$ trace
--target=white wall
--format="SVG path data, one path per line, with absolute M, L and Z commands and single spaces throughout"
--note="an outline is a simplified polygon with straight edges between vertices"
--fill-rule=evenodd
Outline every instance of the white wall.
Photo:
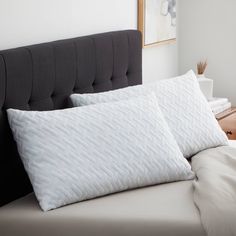
M 163 45 L 155 47 L 147 48 L 143 49 L 143 70 L 144 82 L 151 82 L 156 80 L 170 78 L 178 75 L 178 51 L 176 42 L 171 44 Z
M 9 48 L 67 38 L 114 30 L 133 29 L 137 29 L 137 0 L 0 0 L 0 50 Z M 143 68 L 144 82 L 173 76 L 178 73 L 177 54 L 177 46 L 173 44 L 163 46 L 144 49 L 143 54 Z
M 236 12 L 235 14 L 236 7 L 236 0 L 179 0 L 179 65 L 180 73 L 185 73 L 190 67 L 195 69 L 197 61 L 207 59 L 209 64 L 206 75 L 214 80 L 214 92 L 215 96 L 224 97 L 228 97 L 236 106 Z

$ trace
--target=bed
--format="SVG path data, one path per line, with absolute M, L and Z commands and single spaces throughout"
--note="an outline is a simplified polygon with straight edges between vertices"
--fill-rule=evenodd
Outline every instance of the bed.
M 50 110 L 67 108 L 71 107 L 69 97 L 70 93 L 90 93 L 106 91 L 141 84 L 142 82 L 142 57 L 140 32 L 133 30 L 112 32 L 36 45 L 2 51 L 0 53 L 0 138 L 1 154 L 0 181 L 1 186 L 0 205 L 0 235 L 7 236 L 17 235 L 65 235 L 69 236 L 78 235 L 166 235 L 183 235 L 202 236 L 207 235 L 202 223 L 201 214 L 194 198 L 194 180 L 170 183 L 127 191 L 91 200 L 73 204 L 46 213 L 41 211 L 33 193 L 31 185 L 22 165 L 6 117 L 6 109 L 13 108 L 28 110 Z
M 201 223 L 199 213 L 193 202 L 193 187 L 191 182 L 182 182 L 166 184 L 116 194 L 71 205 L 46 213 L 42 212 L 33 194 L 28 195 L 3 207 L 0 212 L 0 229 L 1 235 L 51 235 L 66 235 L 70 236 L 75 235 L 132 235 L 178 235 L 182 236 L 186 235 L 201 236 L 205 235 Z

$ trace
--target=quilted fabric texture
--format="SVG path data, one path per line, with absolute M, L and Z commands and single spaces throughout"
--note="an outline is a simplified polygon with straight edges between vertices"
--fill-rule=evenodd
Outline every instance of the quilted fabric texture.
M 201 91 L 195 75 L 192 70 L 183 76 L 158 82 L 154 87 L 155 93 L 158 99 L 159 104 L 167 122 L 178 143 L 181 150 L 185 157 L 189 157 L 201 151 L 206 149 L 223 145 L 228 145 L 228 141 L 227 137 L 220 127 L 212 112 L 208 103 Z
M 104 102 L 115 101 L 129 98 L 133 96 L 143 95 L 151 92 L 155 92 L 159 105 L 170 128 L 184 156 L 189 157 L 205 149 L 222 145 L 228 145 L 227 137 L 218 124 L 208 104 L 199 87 L 196 76 L 193 71 L 189 71 L 188 73 L 182 76 L 170 79 L 159 81 L 151 84 L 134 86 L 135 87 L 126 88 L 113 91 L 95 94 L 85 94 L 81 95 L 77 94 L 70 95 L 74 106 L 80 106 Z
M 29 111 L 23 111 L 11 109 L 7 110 L 9 120 L 19 152 L 31 181 L 37 198 L 44 212 L 67 204 L 132 188 L 160 183 L 194 178 L 191 167 L 183 156 L 176 142 L 169 129 L 159 108 L 154 94 L 124 101 L 100 104 L 69 109 L 43 112 Z
M 70 95 L 70 98 L 74 107 L 94 104 L 101 103 L 124 100 L 140 96 L 143 96 L 151 93 L 155 90 L 152 88 L 153 84 L 148 85 L 150 86 L 140 85 L 138 85 L 130 87 L 126 87 L 121 89 L 113 90 L 105 92 L 90 94 L 92 93 L 84 94 L 74 94 Z

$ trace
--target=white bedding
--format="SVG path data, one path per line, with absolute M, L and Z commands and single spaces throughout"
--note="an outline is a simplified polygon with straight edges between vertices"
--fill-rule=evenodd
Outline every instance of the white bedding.
M 128 87 L 121 89 L 100 93 L 86 94 L 75 94 L 71 95 L 71 99 L 74 106 L 81 106 L 114 101 L 126 100 L 141 95 L 148 94 L 154 91 L 159 105 L 167 123 L 182 152 L 185 157 L 190 157 L 199 152 L 206 149 L 219 146 L 228 145 L 228 141 L 227 137 L 220 127 L 213 114 L 210 107 L 201 91 L 196 77 L 193 71 L 189 71 L 189 72 L 181 76 L 169 79 L 159 81 L 145 85 L 139 86 Z
M 137 235 L 184 236 L 232 236 L 236 235 L 236 149 L 232 147 L 220 147 L 206 150 L 193 157 L 192 166 L 198 178 L 194 181 L 187 181 L 161 185 L 124 192 L 100 198 L 71 205 L 52 211 L 45 213 L 41 211 L 35 198 L 34 193 L 0 208 L 0 235 L 9 236 L 15 235 L 26 236 L 48 235 L 52 236 L 60 234 L 61 235 L 74 236 L 81 232 L 83 236 L 103 235 L 104 236 L 109 235 L 120 236 Z M 236 141 L 230 141 L 230 146 L 236 146 Z
M 201 219 L 203 225 L 208 235 L 209 236 L 236 236 L 236 148 L 224 146 L 226 147 L 220 147 L 213 149 L 209 149 L 202 152 L 193 157 L 192 162 L 192 167 L 196 174 L 197 179 L 194 182 L 194 201 L 200 211 Z M 236 142 L 231 142 L 231 146 L 235 146 Z
M 33 194 L 17 200 L 1 208 L 0 209 L 0 235 L 3 236 L 206 236 L 201 223 L 199 213 L 193 201 L 193 189 L 192 180 L 153 186 L 115 194 L 95 199 L 74 204 L 51 211 L 43 212 L 39 207 L 38 203 Z
M 155 95 L 151 94 L 145 96 L 109 103 L 103 103 L 71 109 L 48 111 L 23 111 L 11 109 L 7 111 L 10 126 L 17 144 L 18 150 L 33 187 L 36 196 L 42 209 L 45 211 L 57 208 L 64 205 L 129 189 L 162 183 L 183 180 L 193 179 L 194 175 L 189 164 L 182 154 L 170 130 L 158 105 Z

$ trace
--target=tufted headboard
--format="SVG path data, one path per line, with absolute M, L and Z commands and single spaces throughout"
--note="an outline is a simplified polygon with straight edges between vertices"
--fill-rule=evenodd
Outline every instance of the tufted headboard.
M 6 109 L 10 108 L 14 108 L 26 110 L 46 110 L 61 109 L 70 107 L 70 103 L 68 98 L 71 93 L 87 93 L 100 92 L 140 84 L 142 81 L 142 72 L 141 33 L 135 30 L 127 30 L 100 34 L 58 41 L 36 45 L 0 51 L 0 206 L 27 194 L 32 191 L 31 185 L 22 165 L 11 131 L 8 124 L 6 113 Z

